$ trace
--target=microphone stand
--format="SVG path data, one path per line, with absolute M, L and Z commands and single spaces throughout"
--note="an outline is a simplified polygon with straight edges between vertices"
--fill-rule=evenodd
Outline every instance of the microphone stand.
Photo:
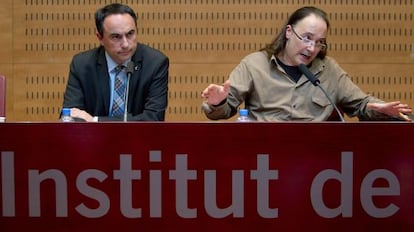
M 306 76 L 313 85 L 319 87 L 322 91 L 330 103 L 334 108 L 338 115 L 341 121 L 341 122 L 345 122 L 345 120 L 343 117 L 341 112 L 340 111 L 326 92 L 320 85 L 320 81 L 316 78 L 304 64 L 300 64 L 298 67 L 301 72 Z
M 127 116 L 128 102 L 129 88 L 129 84 L 130 76 L 131 75 L 127 74 L 126 87 L 125 98 L 125 102 L 124 100 L 125 104 L 124 115 L 123 121 L 126 122 L 127 120 Z
M 124 116 L 123 121 L 126 122 L 127 122 L 128 106 L 129 87 L 129 84 L 131 76 L 134 70 L 134 62 L 130 61 L 127 64 L 126 75 L 127 73 L 126 87 L 125 96 Z
M 319 87 L 327 98 L 330 103 L 334 108 L 338 115 L 341 121 L 341 122 L 345 122 L 345 120 L 342 115 L 342 114 L 338 108 L 337 108 L 336 104 L 334 104 L 332 100 L 328 95 L 324 89 L 324 88 L 321 87 L 319 83 L 318 81 L 316 86 Z

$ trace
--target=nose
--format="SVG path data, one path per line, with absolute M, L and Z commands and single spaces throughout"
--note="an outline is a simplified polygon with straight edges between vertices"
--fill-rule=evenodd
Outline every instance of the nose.
M 316 47 L 316 45 L 315 41 L 310 41 L 308 45 L 307 44 L 307 49 L 311 51 L 314 51 Z
M 125 36 L 123 36 L 121 40 L 121 47 L 128 47 L 129 43 L 127 37 Z

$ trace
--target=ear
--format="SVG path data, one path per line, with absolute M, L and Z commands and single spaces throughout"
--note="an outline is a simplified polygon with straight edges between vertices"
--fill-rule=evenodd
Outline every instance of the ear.
M 102 38 L 103 40 L 103 36 L 97 31 L 96 32 L 96 36 L 101 45 L 103 45 Z
M 290 25 L 286 25 L 285 32 L 285 38 L 288 39 L 292 36 L 292 26 Z

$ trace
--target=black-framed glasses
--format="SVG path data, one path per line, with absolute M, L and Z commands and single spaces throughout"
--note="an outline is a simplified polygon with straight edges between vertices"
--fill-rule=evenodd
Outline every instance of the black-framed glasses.
M 326 42 L 318 41 L 311 40 L 308 36 L 303 37 L 298 34 L 294 29 L 293 26 L 291 27 L 293 32 L 299 40 L 301 40 L 305 45 L 310 46 L 314 46 L 322 50 L 324 50 L 328 47 L 327 46 Z

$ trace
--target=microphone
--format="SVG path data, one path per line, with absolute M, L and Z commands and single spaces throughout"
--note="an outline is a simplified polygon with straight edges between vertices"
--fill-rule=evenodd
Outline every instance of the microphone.
M 125 97 L 124 120 L 122 121 L 126 122 L 127 120 L 128 108 L 128 104 L 129 86 L 129 82 L 132 75 L 134 71 L 135 65 L 133 61 L 129 61 L 127 64 L 126 71 L 127 76 L 126 87 Z
M 306 65 L 302 63 L 298 67 L 300 71 L 304 74 L 313 85 L 319 87 L 322 91 L 330 103 L 334 108 L 340 118 L 341 122 L 345 122 L 344 118 L 343 118 L 342 114 L 335 104 L 334 104 L 332 100 L 326 92 L 320 85 L 320 82 L 314 75 L 306 66 Z
M 306 66 L 303 63 L 299 65 L 299 69 L 308 79 L 314 86 L 319 86 L 320 82 Z

